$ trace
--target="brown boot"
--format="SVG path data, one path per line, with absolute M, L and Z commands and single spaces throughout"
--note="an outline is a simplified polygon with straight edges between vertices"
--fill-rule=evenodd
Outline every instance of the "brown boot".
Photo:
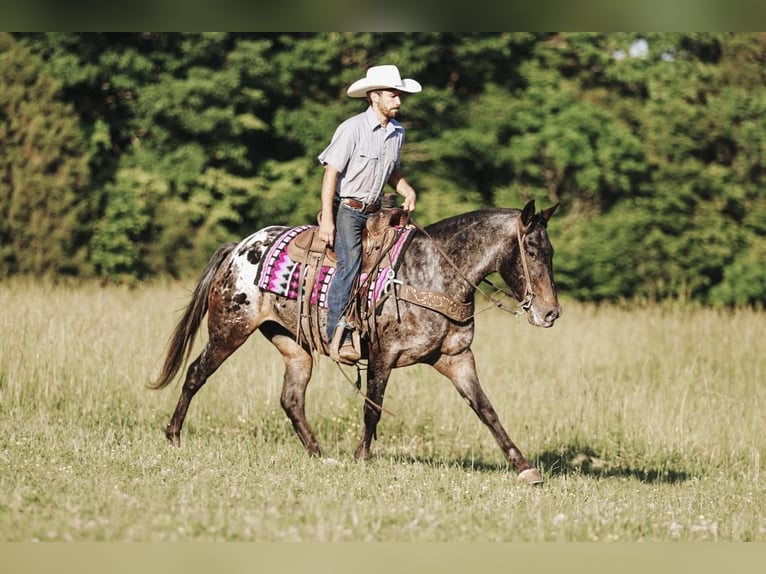
M 339 325 L 335 330 L 332 340 L 329 346 L 329 356 L 333 361 L 348 365 L 352 365 L 358 361 L 361 357 L 359 351 L 353 344 L 351 338 L 343 326 Z
M 347 364 L 353 364 L 357 362 L 361 357 L 360 353 L 354 346 L 351 339 L 347 337 L 344 341 L 340 348 L 338 352 L 339 357 L 341 361 Z

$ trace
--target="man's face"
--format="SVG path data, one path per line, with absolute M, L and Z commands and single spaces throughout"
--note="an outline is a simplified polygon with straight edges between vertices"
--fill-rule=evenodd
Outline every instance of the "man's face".
M 385 89 L 372 92 L 372 103 L 386 118 L 391 119 L 395 118 L 401 105 L 401 92 L 393 89 Z

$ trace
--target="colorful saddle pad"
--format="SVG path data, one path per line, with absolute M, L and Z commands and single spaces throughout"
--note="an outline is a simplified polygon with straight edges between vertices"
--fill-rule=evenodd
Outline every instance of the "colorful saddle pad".
M 305 225 L 288 229 L 274 241 L 262 260 L 256 283 L 259 288 L 295 300 L 303 288 L 301 284 L 303 262 L 292 260 L 288 254 L 287 245 L 299 234 L 312 226 Z M 369 282 L 368 297 L 368 305 L 372 308 L 385 292 L 393 278 L 401 255 L 411 233 L 414 227 L 398 228 L 399 236 L 389 253 L 390 265 L 381 267 L 379 273 Z M 327 308 L 327 295 L 335 271 L 335 267 L 323 266 L 317 271 L 310 299 L 311 304 Z M 363 284 L 367 279 L 367 274 L 363 273 L 359 279 Z

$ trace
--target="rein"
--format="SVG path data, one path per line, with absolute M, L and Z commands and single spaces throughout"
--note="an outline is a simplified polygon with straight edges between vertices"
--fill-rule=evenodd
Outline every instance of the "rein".
M 357 370 L 357 378 L 354 382 L 347 373 L 343 369 L 339 363 L 336 363 L 336 366 L 348 383 L 352 386 L 354 391 L 357 395 L 361 396 L 363 400 L 378 411 L 389 415 L 393 417 L 397 417 L 395 413 L 382 406 L 368 398 L 361 390 L 361 372 L 362 368 L 357 364 L 355 366 Z
M 410 218 L 410 223 L 415 226 L 417 230 L 424 234 L 434 245 L 439 253 L 443 257 L 465 282 L 475 290 L 482 294 L 496 307 L 511 314 L 518 316 L 523 313 L 507 305 L 493 296 L 497 293 L 502 293 L 505 297 L 516 298 L 513 294 L 506 290 L 496 285 L 486 278 L 482 279 L 482 282 L 487 284 L 494 289 L 494 293 L 487 293 L 474 283 L 463 273 L 449 256 L 433 238 L 425 228 Z M 517 305 L 522 308 L 524 312 L 528 311 L 535 296 L 525 252 L 523 245 L 524 236 L 521 232 L 521 226 L 517 224 L 516 233 L 524 275 L 525 283 L 525 294 L 524 299 Z

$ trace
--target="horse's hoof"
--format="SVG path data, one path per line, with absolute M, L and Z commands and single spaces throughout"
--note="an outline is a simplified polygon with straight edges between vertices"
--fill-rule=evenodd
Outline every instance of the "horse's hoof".
M 181 444 L 180 434 L 176 434 L 168 432 L 166 432 L 166 438 L 170 446 L 177 447 L 175 448 L 180 448 Z
M 519 473 L 517 478 L 517 482 L 527 484 L 542 484 L 544 481 L 541 475 L 537 469 L 533 468 L 529 468 Z

